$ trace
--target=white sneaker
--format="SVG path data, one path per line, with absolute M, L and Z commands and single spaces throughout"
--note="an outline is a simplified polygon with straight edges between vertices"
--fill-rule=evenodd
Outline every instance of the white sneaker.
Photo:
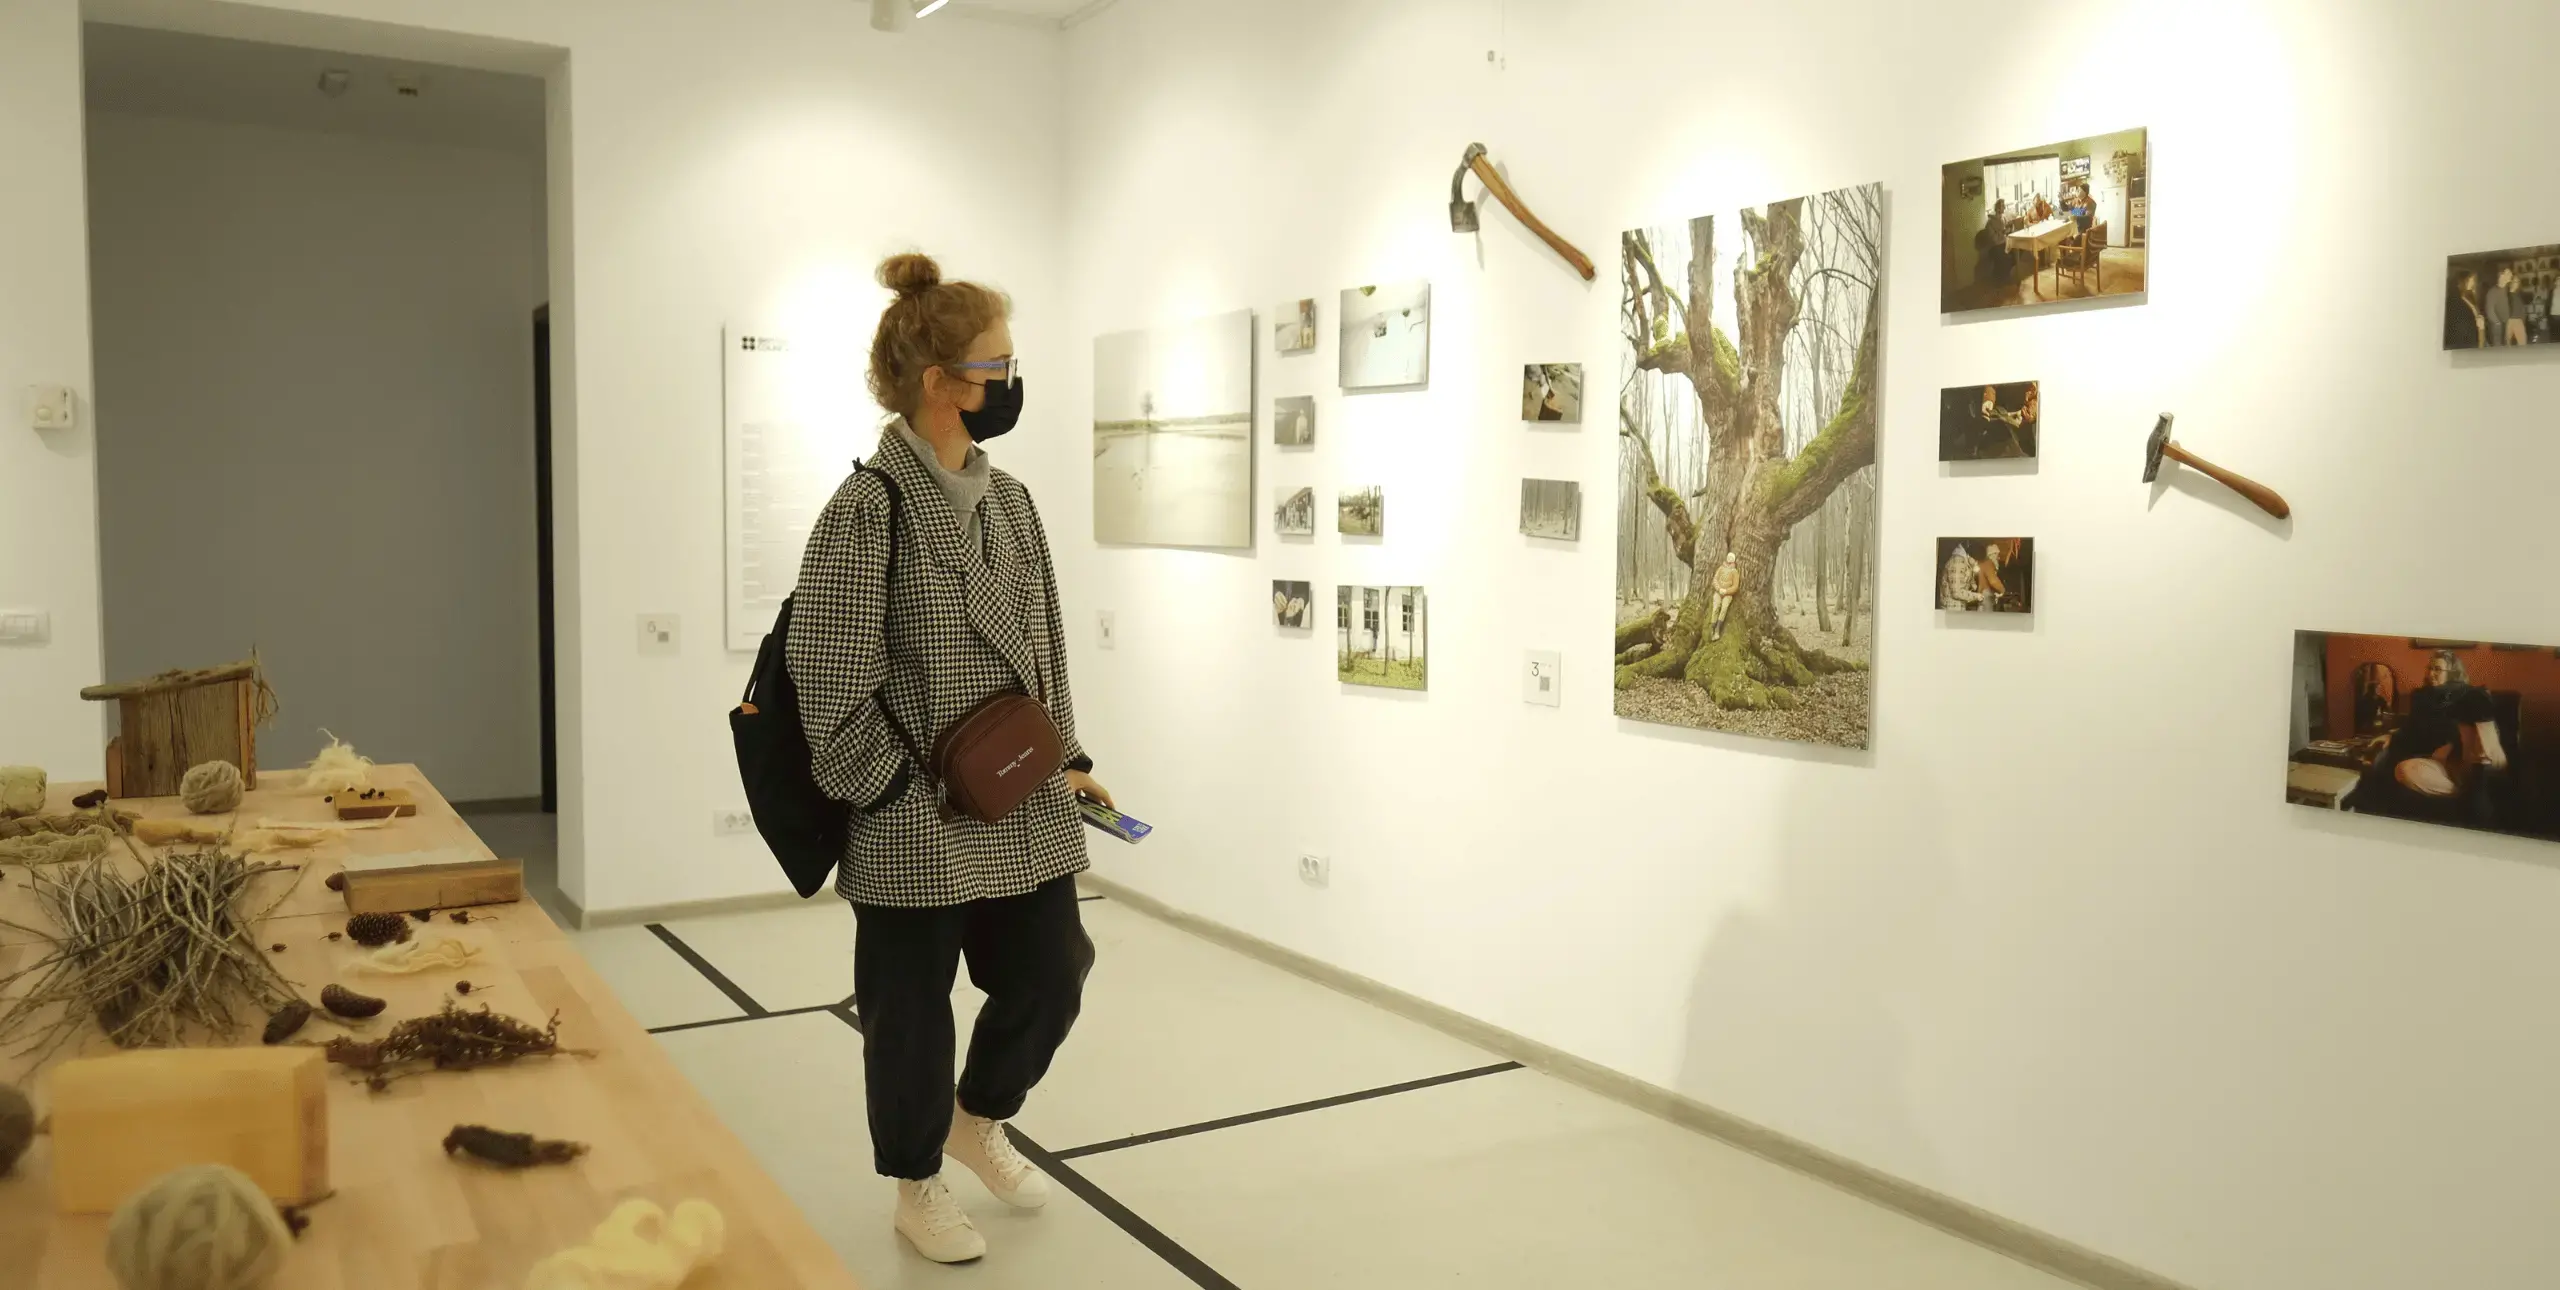
M 1003 1122 L 978 1118 L 955 1105 L 954 1115 L 944 1151 L 971 1169 L 997 1198 L 1016 1208 L 1037 1209 L 1045 1206 L 1050 1194 L 1049 1179 L 1017 1151 Z
M 939 1175 L 922 1181 L 899 1181 L 894 1227 L 925 1259 L 944 1264 L 967 1262 L 983 1257 L 987 1251 L 984 1240 Z

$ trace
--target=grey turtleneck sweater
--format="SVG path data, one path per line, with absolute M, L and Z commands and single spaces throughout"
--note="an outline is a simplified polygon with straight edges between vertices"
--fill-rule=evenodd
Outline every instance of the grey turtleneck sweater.
M 967 459 L 958 471 L 949 470 L 942 464 L 933 445 L 916 432 L 901 418 L 896 424 L 896 429 L 947 498 L 960 523 L 964 547 L 973 561 L 984 562 L 984 550 L 981 538 L 981 506 L 991 484 L 991 465 L 987 453 L 974 445 L 969 449 Z

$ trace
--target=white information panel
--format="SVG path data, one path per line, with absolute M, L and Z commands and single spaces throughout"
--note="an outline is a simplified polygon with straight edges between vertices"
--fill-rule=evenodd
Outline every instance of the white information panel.
M 726 629 L 729 650 L 755 652 L 797 581 L 803 551 L 815 520 L 860 456 L 877 437 L 866 415 L 869 401 L 846 398 L 841 375 L 829 372 L 813 355 L 794 353 L 788 336 L 773 330 L 732 326 L 724 332 L 724 387 L 726 521 Z

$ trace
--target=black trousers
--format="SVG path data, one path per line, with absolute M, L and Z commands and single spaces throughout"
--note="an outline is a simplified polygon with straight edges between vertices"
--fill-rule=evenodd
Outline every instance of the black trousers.
M 950 998 L 958 962 L 965 955 L 972 983 L 988 996 L 972 1035 L 967 1065 L 957 1084 L 958 1102 L 972 1115 L 1005 1121 L 1017 1115 L 1079 1015 L 1083 984 L 1095 959 L 1092 943 L 1082 928 L 1073 878 L 1062 877 L 1020 896 L 923 909 L 855 904 L 857 928 L 855 1001 L 863 1035 L 868 1120 L 879 1174 L 914 1181 L 939 1173 L 954 1100 L 955 1025 Z

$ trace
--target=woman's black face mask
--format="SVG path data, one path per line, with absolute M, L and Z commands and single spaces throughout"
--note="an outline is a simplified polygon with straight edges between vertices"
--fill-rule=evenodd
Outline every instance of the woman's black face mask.
M 1016 427 L 1023 406 L 1024 392 L 1021 378 L 991 381 L 979 386 L 985 395 L 978 410 L 961 410 L 959 414 L 964 428 L 973 442 L 983 442 L 1002 436 Z

